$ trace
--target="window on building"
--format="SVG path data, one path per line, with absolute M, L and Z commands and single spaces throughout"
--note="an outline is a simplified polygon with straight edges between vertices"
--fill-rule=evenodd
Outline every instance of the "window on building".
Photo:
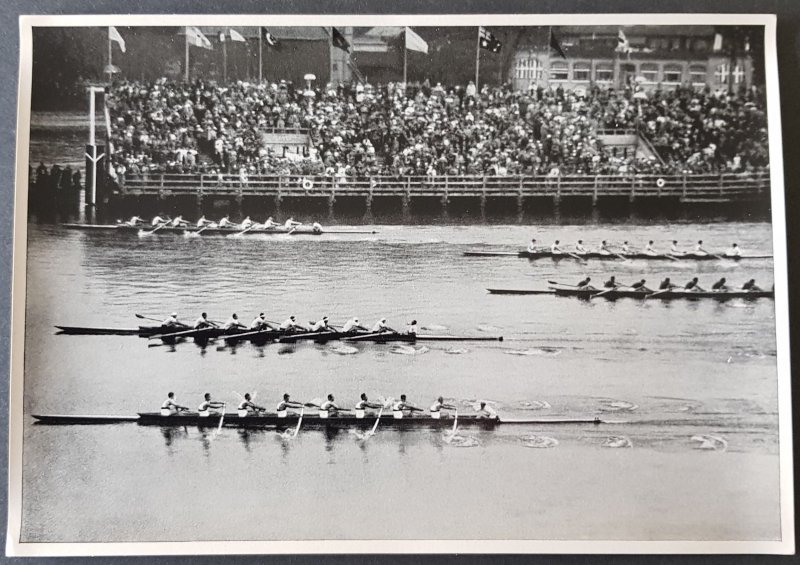
M 614 77 L 614 70 L 612 65 L 606 64 L 598 64 L 595 71 L 595 80 L 598 82 L 609 82 L 613 81 Z
M 670 45 L 671 50 L 676 51 L 681 49 L 682 45 L 682 41 L 680 37 L 676 37 L 671 39 L 671 47 Z
M 573 66 L 573 79 L 576 81 L 589 81 L 591 77 L 591 67 L 589 63 L 577 62 Z
M 569 80 L 569 70 L 567 62 L 557 61 L 551 62 L 550 71 L 550 80 Z
M 699 85 L 704 85 L 706 82 L 707 71 L 705 66 L 701 65 L 692 65 L 689 69 L 690 81 L 692 84 Z
M 729 68 L 728 64 L 724 63 L 716 67 L 715 74 L 715 79 L 718 84 L 727 84 L 728 80 L 729 72 Z
M 694 41 L 693 50 L 696 52 L 707 52 L 709 48 L 708 40 L 702 39 L 698 39 Z
M 515 78 L 519 79 L 534 80 L 542 79 L 542 66 L 539 60 L 535 58 L 521 58 L 516 60 L 515 73 Z
M 664 67 L 663 78 L 663 82 L 668 83 L 680 83 L 682 80 L 682 70 L 680 66 L 674 65 L 668 65 Z
M 743 68 L 741 64 L 737 63 L 733 70 L 733 75 L 734 83 L 738 85 L 744 82 L 745 73 Z
M 645 63 L 641 65 L 640 71 L 640 75 L 646 83 L 654 83 L 658 82 L 658 65 L 653 63 Z

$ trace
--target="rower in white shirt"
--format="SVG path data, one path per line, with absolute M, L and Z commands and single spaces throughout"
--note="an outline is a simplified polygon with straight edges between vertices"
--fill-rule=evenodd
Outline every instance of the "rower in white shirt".
M 346 322 L 342 328 L 342 332 L 345 333 L 354 332 L 358 330 L 368 331 L 368 328 L 361 325 L 357 317 L 353 317 Z
M 575 253 L 580 255 L 581 254 L 586 254 L 587 250 L 584 246 L 582 240 L 578 240 L 576 245 L 575 246 Z
M 252 400 L 250 393 L 245 393 L 243 400 L 239 404 L 237 408 L 238 416 L 240 417 L 257 416 L 261 412 L 265 412 L 266 408 L 255 404 Z
M 169 317 L 162 322 L 162 326 L 174 328 L 175 327 L 184 327 L 184 324 L 178 321 L 178 316 L 177 312 L 172 312 Z
M 408 325 L 406 329 L 406 333 L 410 335 L 416 335 L 418 330 L 417 321 L 418 320 L 414 319 Z
M 169 222 L 169 218 L 163 218 L 159 215 L 156 215 L 151 221 L 151 226 L 161 226 L 165 225 Z
M 643 252 L 648 255 L 652 255 L 654 256 L 658 254 L 654 247 L 654 243 L 651 239 L 645 247 Z
M 236 313 L 233 313 L 229 319 L 225 323 L 223 326 L 223 331 L 228 331 L 236 329 L 247 329 L 245 325 L 240 322 Z
M 372 333 L 382 333 L 389 332 L 396 333 L 396 331 L 388 326 L 386 318 L 382 318 L 373 325 L 372 329 Z
M 693 254 L 699 256 L 706 256 L 709 254 L 703 247 L 703 241 L 699 240 L 696 245 Z
M 306 330 L 304 326 L 298 323 L 295 316 L 292 315 L 279 325 L 279 329 L 283 331 L 287 331 Z
M 319 408 L 320 414 L 320 418 L 335 417 L 337 416 L 339 411 L 342 410 L 335 402 L 333 394 L 328 394 L 327 399 L 321 404 Z
M 531 239 L 531 241 L 528 245 L 527 248 L 527 252 L 530 253 L 537 253 L 538 251 L 538 247 L 536 244 L 536 239 Z
M 302 409 L 304 407 L 303 403 L 298 402 L 290 400 L 290 395 L 287 393 L 285 393 L 282 400 L 279 403 L 276 408 L 277 416 L 280 418 L 284 418 L 288 416 L 289 409 L 298 408 Z
M 321 319 L 311 325 L 310 331 L 315 332 L 319 332 L 330 331 L 331 329 L 328 324 L 328 317 L 324 315 Z
M 161 416 L 171 416 L 179 414 L 179 412 L 184 411 L 189 411 L 189 408 L 178 404 L 175 400 L 175 396 L 173 392 L 168 392 L 168 398 L 162 403 L 161 410 Z
M 560 242 L 559 240 L 555 240 L 555 242 L 551 245 L 551 249 L 550 250 L 552 255 L 559 255 L 564 253 L 564 252 L 559 246 Z
M 189 222 L 183 219 L 181 215 L 176 216 L 171 222 L 172 227 L 185 227 L 189 225 Z
M 366 394 L 362 393 L 360 396 L 360 400 L 355 404 L 354 410 L 356 418 L 360 419 L 366 417 L 366 409 L 379 409 L 384 407 L 380 404 L 369 402 Z
M 193 326 L 194 329 L 202 329 L 212 327 L 216 327 L 216 324 L 207 319 L 207 312 L 202 312 L 195 322 Z
M 231 227 L 234 225 L 229 219 L 229 215 L 228 217 L 227 215 L 220 219 L 218 223 L 218 227 L 223 228 Z
M 140 217 L 135 215 L 130 218 L 130 219 L 123 223 L 130 226 L 137 226 L 145 223 L 145 221 Z
M 284 227 L 288 229 L 302 225 L 302 223 L 294 220 L 292 216 L 284 223 Z
M 597 250 L 597 253 L 599 253 L 603 255 L 611 255 L 612 253 L 610 249 L 608 247 L 607 241 L 603 240 L 599 246 Z
M 730 248 L 725 251 L 725 256 L 730 257 L 740 257 L 741 255 L 741 250 L 738 245 L 737 243 L 733 243 Z
M 211 415 L 215 415 L 219 414 L 218 410 L 225 407 L 225 402 L 213 401 L 211 397 L 210 393 L 205 393 L 203 402 L 199 405 L 198 410 L 198 415 L 201 417 L 207 417 Z
M 401 394 L 400 400 L 393 402 L 392 409 L 394 417 L 398 419 L 402 418 L 407 414 L 412 415 L 414 411 L 423 412 L 423 409 L 417 407 L 408 402 L 405 394 Z
M 258 331 L 275 329 L 276 328 L 265 319 L 265 314 L 262 312 L 256 317 L 252 320 L 249 329 Z
M 630 249 L 628 241 L 624 241 L 621 247 L 621 253 L 622 255 L 626 255 L 630 253 Z
M 682 256 L 686 253 L 678 249 L 678 242 L 677 240 L 673 240 L 670 247 L 670 255 L 678 256 Z
M 432 417 L 437 419 L 441 418 L 442 410 L 450 410 L 457 411 L 457 407 L 453 405 L 445 404 L 442 396 L 439 396 L 436 401 L 432 404 L 430 408 L 430 412 Z
M 203 228 L 204 226 L 212 224 L 212 222 L 206 219 L 207 218 L 203 215 L 197 220 L 196 224 L 196 228 Z
M 242 229 L 248 229 L 254 226 L 255 222 L 254 224 L 253 220 L 248 216 L 241 222 L 240 227 Z
M 263 225 L 266 228 L 272 228 L 279 227 L 282 225 L 281 224 L 274 221 L 272 216 L 270 216 Z

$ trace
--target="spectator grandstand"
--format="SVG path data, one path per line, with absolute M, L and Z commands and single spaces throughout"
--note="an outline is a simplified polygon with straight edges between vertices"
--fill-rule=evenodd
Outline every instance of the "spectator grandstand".
M 746 172 L 768 168 L 767 128 L 764 95 L 757 88 L 743 89 L 737 93 L 702 91 L 684 87 L 645 94 L 634 82 L 623 90 L 594 88 L 569 91 L 561 88 L 514 91 L 507 87 L 485 86 L 477 93 L 473 84 L 449 87 L 424 83 L 404 86 L 399 83 L 331 87 L 313 90 L 297 88 L 289 82 L 269 83 L 237 82 L 225 85 L 199 80 L 188 85 L 163 79 L 150 83 L 130 81 L 114 83 L 105 99 L 110 111 L 113 175 L 139 177 L 162 173 L 222 173 L 246 176 L 258 174 L 323 174 L 334 177 L 361 177 L 380 174 L 425 176 L 460 175 L 605 175 Z M 658 155 L 645 158 L 632 154 L 619 154 L 605 147 L 598 132 L 605 129 L 629 130 L 647 139 Z M 307 131 L 311 145 L 305 155 L 280 154 L 264 142 L 264 131 Z

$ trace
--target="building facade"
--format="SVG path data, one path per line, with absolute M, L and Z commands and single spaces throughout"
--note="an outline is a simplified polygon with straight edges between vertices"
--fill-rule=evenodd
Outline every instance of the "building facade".
M 728 90 L 752 85 L 753 61 L 749 45 L 745 40 L 736 50 L 709 26 L 637 26 L 623 27 L 599 26 L 556 27 L 551 31 L 564 52 L 564 58 L 546 41 L 521 45 L 515 53 L 509 79 L 516 90 L 543 87 L 577 89 L 597 86 L 605 88 L 623 88 L 628 85 L 636 84 L 646 92 L 683 86 L 697 89 Z

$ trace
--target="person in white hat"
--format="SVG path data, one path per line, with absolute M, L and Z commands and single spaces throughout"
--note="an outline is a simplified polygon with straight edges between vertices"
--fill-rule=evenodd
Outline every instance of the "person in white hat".
M 372 333 L 379 333 L 392 332 L 396 333 L 396 331 L 388 326 L 386 318 L 382 318 L 376 322 L 372 328 Z
M 305 329 L 301 324 L 297 323 L 295 315 L 291 315 L 290 317 L 280 324 L 279 329 L 285 331 L 289 332 L 287 331 L 303 330 Z
M 368 329 L 361 325 L 357 317 L 353 317 L 347 321 L 344 325 L 342 329 L 343 333 L 354 332 L 358 330 L 368 331 Z
M 169 327 L 180 327 L 184 325 L 179 322 L 177 312 L 172 312 L 169 317 L 162 322 L 162 326 Z
M 328 324 L 328 316 L 323 316 L 320 320 L 312 324 L 310 331 L 314 332 L 318 332 L 329 331 L 331 329 Z

